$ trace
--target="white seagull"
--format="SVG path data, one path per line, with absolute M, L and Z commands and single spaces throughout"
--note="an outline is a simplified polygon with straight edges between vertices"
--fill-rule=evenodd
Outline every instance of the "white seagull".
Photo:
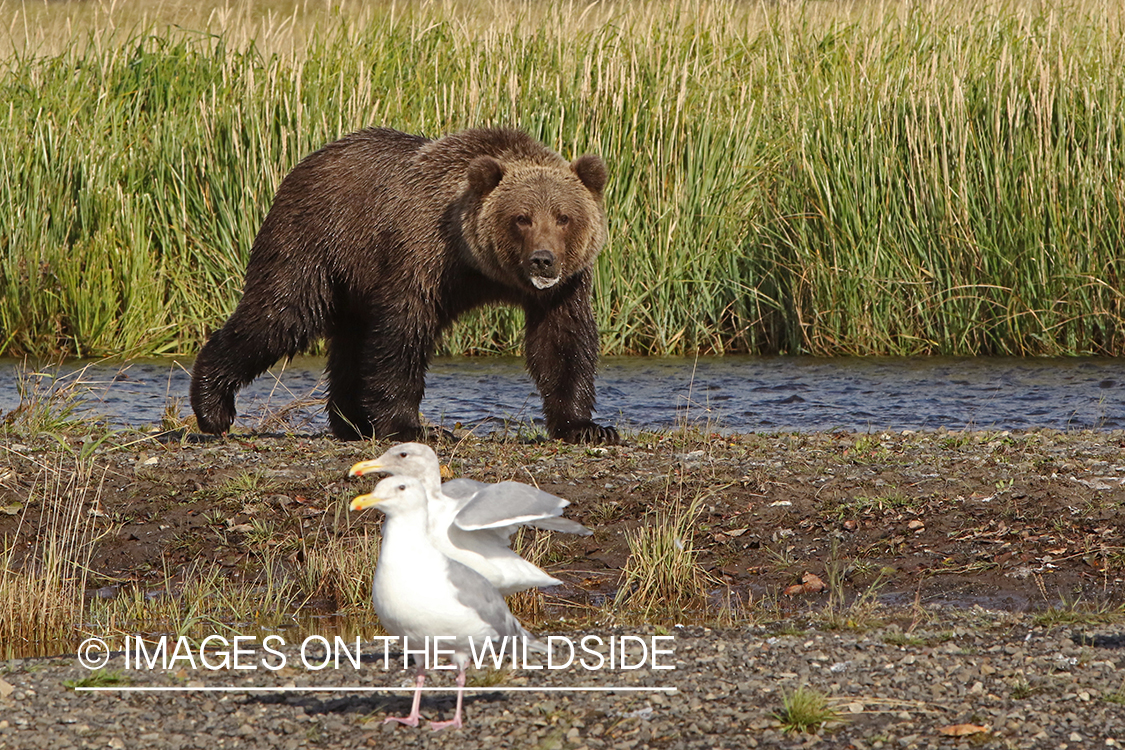
M 426 493 L 420 482 L 412 477 L 399 476 L 383 479 L 371 493 L 357 497 L 350 504 L 351 511 L 375 506 L 386 514 L 372 590 L 373 605 L 382 626 L 390 634 L 408 639 L 416 650 L 428 638 L 442 637 L 440 648 L 452 650 L 454 662 L 458 668 L 456 712 L 453 720 L 430 723 L 433 730 L 462 726 L 462 708 L 466 669 L 475 643 L 478 653 L 488 637 L 498 644 L 502 638 L 526 639 L 526 649 L 543 652 L 547 648 L 527 631 L 510 612 L 500 592 L 481 575 L 440 552 L 432 543 L 427 532 Z M 416 686 L 411 713 L 405 717 L 388 717 L 383 723 L 396 722 L 415 727 L 419 724 L 422 687 L 425 679 L 425 655 L 414 655 L 416 667 Z
M 505 596 L 528 588 L 560 585 L 560 581 L 518 555 L 508 547 L 510 536 L 522 525 L 584 535 L 593 534 L 585 526 L 560 516 L 569 501 L 520 482 L 508 481 L 492 484 L 466 479 L 455 479 L 442 484 L 438 457 L 429 446 L 417 442 L 394 445 L 377 459 L 356 463 L 349 472 L 350 477 L 373 472 L 412 477 L 420 481 L 428 501 L 429 539 L 438 550 L 481 574 Z

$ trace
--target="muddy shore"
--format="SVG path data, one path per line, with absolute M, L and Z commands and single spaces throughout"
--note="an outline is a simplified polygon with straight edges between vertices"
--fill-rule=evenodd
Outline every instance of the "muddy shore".
M 1125 432 L 790 434 L 723 436 L 689 432 L 632 435 L 623 447 L 594 448 L 472 437 L 437 447 L 453 474 L 488 481 L 528 481 L 573 501 L 567 513 L 595 530 L 591 538 L 552 537 L 542 560 L 566 585 L 548 593 L 534 621 L 542 632 L 667 632 L 677 635 L 676 695 L 480 695 L 468 703 L 469 731 L 511 747 L 692 747 L 799 746 L 810 737 L 785 733 L 775 716 L 783 694 L 805 683 L 825 692 L 850 719 L 821 730 L 818 741 L 841 747 L 1099 747 L 1125 740 L 1121 704 L 1125 655 L 1120 651 L 1125 585 Z M 211 560 L 234 576 L 253 577 L 262 547 L 377 532 L 379 515 L 341 513 L 341 506 L 370 482 L 344 478 L 352 462 L 381 452 L 386 444 L 342 444 L 318 435 L 237 435 L 225 440 L 136 434 L 62 439 L 14 435 L 5 440 L 0 498 L 0 535 L 29 547 L 50 515 L 35 488 L 77 455 L 96 491 L 98 517 L 107 530 L 91 563 L 91 586 L 107 596 L 164 585 L 189 565 Z M 73 657 L 9 661 L 0 673 L 0 715 L 0 747 L 131 746 L 174 747 L 199 747 L 192 732 L 218 732 L 222 744 L 269 747 L 364 745 L 391 747 L 455 741 L 460 732 L 439 735 L 380 727 L 381 716 L 404 708 L 406 698 L 383 695 L 99 695 L 73 693 L 60 684 L 83 676 Z M 659 511 L 675 505 L 693 514 L 685 545 L 697 551 L 709 599 L 684 622 L 656 613 L 643 618 L 614 602 L 635 530 L 659 522 Z M 958 740 L 938 731 L 959 723 L 990 728 Z M 442 693 L 425 704 L 442 719 L 451 711 L 451 698 Z M 82 711 L 111 716 L 118 730 L 95 728 Z M 173 675 L 130 675 L 131 684 L 173 679 Z M 304 603 L 328 612 L 337 604 L 329 599 Z M 319 684 L 322 673 L 288 675 Z M 207 675 L 220 683 L 246 674 Z M 664 676 L 648 670 L 651 685 Z
M 835 571 L 848 591 L 865 591 L 876 584 L 880 601 L 889 605 L 944 604 L 1026 612 L 1077 600 L 1120 605 L 1125 564 L 1125 432 L 1092 432 L 714 435 L 691 432 L 635 435 L 623 446 L 597 448 L 472 438 L 437 447 L 453 475 L 488 481 L 529 481 L 572 502 L 567 514 L 595 529 L 592 538 L 554 537 L 546 567 L 568 584 L 550 600 L 599 603 L 614 593 L 629 552 L 627 536 L 672 503 L 698 506 L 688 540 L 720 593 L 793 613 L 828 595 L 787 597 L 782 593 L 809 572 L 825 580 Z M 273 541 L 378 531 L 379 513 L 348 517 L 345 502 L 375 482 L 345 478 L 351 463 L 381 452 L 387 444 L 343 444 L 322 436 L 240 436 L 219 440 L 132 435 L 112 438 L 89 450 L 87 474 L 97 477 L 98 509 L 112 533 L 101 540 L 92 568 L 117 585 L 154 580 L 193 560 L 214 559 L 233 569 L 252 564 L 252 541 L 272 542 L 251 527 L 268 523 Z M 50 471 L 66 473 L 68 457 L 53 439 L 6 443 L 0 504 L 21 511 L 0 517 L 0 534 L 31 540 L 51 509 L 36 503 L 32 488 Z M 70 455 L 81 453 L 92 440 L 78 437 L 67 447 Z

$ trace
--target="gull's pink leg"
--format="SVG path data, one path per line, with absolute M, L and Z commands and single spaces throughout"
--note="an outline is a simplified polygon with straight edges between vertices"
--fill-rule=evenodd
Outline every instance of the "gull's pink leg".
M 416 677 L 416 690 L 413 701 L 411 713 L 406 717 L 386 717 L 383 724 L 395 722 L 412 727 L 417 727 L 420 720 L 420 704 L 425 675 L 423 670 L 419 667 Z
M 455 716 L 452 720 L 441 722 L 430 722 L 431 730 L 438 731 L 449 727 L 462 728 L 462 715 L 463 692 L 466 680 L 465 668 L 462 667 L 458 674 L 457 681 L 458 688 L 457 695 Z

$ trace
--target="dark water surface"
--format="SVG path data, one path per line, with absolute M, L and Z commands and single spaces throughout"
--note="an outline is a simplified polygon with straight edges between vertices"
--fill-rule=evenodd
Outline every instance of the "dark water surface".
M 665 428 L 686 422 L 725 432 L 938 429 L 1017 429 L 1036 428 L 1113 430 L 1125 428 L 1125 367 L 1120 359 L 1098 358 L 1038 359 L 994 358 L 839 358 L 732 356 L 692 359 L 622 357 L 602 359 L 598 381 L 598 418 L 625 428 Z M 25 392 L 75 384 L 82 395 L 84 413 L 101 416 L 114 425 L 142 427 L 158 424 L 168 404 L 182 415 L 189 415 L 190 360 L 139 360 L 126 363 L 69 364 L 41 369 L 38 384 L 29 381 L 32 366 L 0 359 L 0 412 L 6 413 L 20 405 L 20 377 Z M 540 400 L 519 358 L 460 358 L 437 360 L 430 369 L 422 412 L 432 422 L 491 430 L 542 419 Z M 238 396 L 239 424 L 257 430 L 295 429 L 316 432 L 327 430 L 322 403 L 311 400 L 323 396 L 322 358 L 300 358 L 259 378 Z M 286 426 L 266 418 L 279 413 L 289 420 Z

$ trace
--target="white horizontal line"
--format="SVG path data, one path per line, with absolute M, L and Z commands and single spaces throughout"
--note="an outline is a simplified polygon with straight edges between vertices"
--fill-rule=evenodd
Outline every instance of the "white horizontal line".
M 175 686 L 115 686 L 97 687 L 75 686 L 74 691 L 118 692 L 122 691 L 139 692 L 412 692 L 418 688 L 412 687 L 350 687 L 280 686 L 271 687 L 263 686 L 236 687 L 230 686 L 201 686 L 197 687 Z M 677 687 L 615 687 L 590 686 L 586 687 L 465 687 L 464 692 L 468 693 L 479 692 L 483 693 L 504 692 L 661 692 L 672 693 L 677 692 Z M 457 687 L 422 687 L 422 692 L 455 692 Z

